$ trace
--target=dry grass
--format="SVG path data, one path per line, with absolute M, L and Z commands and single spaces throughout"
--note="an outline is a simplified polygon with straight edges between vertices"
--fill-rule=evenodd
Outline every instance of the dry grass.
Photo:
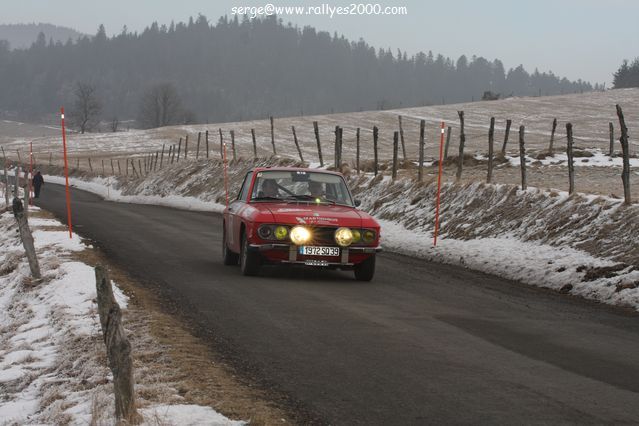
M 163 311 L 162 302 L 152 293 L 133 279 L 130 275 L 111 264 L 109 270 L 110 276 L 129 297 L 129 304 L 125 312 L 124 324 L 133 348 L 137 402 L 140 408 L 153 404 L 188 403 L 209 406 L 230 418 L 249 420 L 256 425 L 292 423 L 292 416 L 272 402 L 268 392 L 250 384 L 230 366 L 225 364 L 210 346 L 194 336 L 185 322 Z M 110 265 L 105 256 L 97 250 L 86 250 L 75 254 L 76 259 L 90 265 L 100 264 Z M 159 415 L 157 419 L 144 419 L 153 424 L 164 424 Z M 96 408 L 96 419 L 102 418 Z

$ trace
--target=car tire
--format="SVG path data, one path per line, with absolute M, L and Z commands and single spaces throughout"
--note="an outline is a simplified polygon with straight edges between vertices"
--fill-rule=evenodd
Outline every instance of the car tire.
M 241 239 L 240 260 L 240 266 L 242 274 L 246 276 L 254 276 L 258 274 L 261 265 L 261 261 L 259 253 L 253 252 L 248 249 L 249 244 L 247 239 L 246 234 L 243 234 Z
M 238 264 L 239 258 L 238 254 L 231 251 L 228 247 L 226 233 L 226 228 L 224 224 L 222 248 L 223 264 L 229 266 L 234 266 Z
M 373 253 L 373 255 L 364 261 L 355 266 L 354 269 L 355 279 L 358 281 L 363 281 L 367 282 L 372 280 L 374 276 L 375 272 L 376 257 Z

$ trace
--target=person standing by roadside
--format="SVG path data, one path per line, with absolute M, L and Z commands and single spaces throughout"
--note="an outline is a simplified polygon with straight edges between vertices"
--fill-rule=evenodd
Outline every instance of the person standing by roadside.
M 44 180 L 42 175 L 40 171 L 37 171 L 35 175 L 32 180 L 32 186 L 33 184 L 35 198 L 39 198 L 41 188 L 44 184 Z

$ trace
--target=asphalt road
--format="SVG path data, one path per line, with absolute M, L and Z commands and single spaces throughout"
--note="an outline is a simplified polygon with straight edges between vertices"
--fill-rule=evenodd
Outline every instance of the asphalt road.
M 218 215 L 177 210 L 162 207 L 104 202 L 98 196 L 75 190 L 72 194 L 74 230 L 98 243 L 113 260 L 137 276 L 151 282 L 230 347 L 238 363 L 251 366 L 253 372 L 299 402 L 326 423 L 348 425 L 469 424 L 566 424 L 639 423 L 639 316 L 453 266 L 442 265 L 388 253 L 379 256 L 377 276 L 372 283 L 359 283 L 347 272 L 270 268 L 260 277 L 244 278 L 237 267 L 224 267 L 221 262 L 221 219 Z M 64 191 L 60 186 L 46 185 L 38 204 L 65 221 Z

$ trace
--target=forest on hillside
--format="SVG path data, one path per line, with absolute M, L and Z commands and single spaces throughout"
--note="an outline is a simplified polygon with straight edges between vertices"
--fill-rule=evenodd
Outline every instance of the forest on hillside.
M 614 88 L 626 88 L 639 87 L 639 56 L 630 63 L 626 60 L 624 60 L 618 70 L 614 73 L 613 78 L 613 82 Z
M 376 49 L 362 40 L 354 41 L 309 27 L 299 28 L 273 16 L 262 19 L 220 18 L 214 25 L 203 15 L 187 22 L 167 25 L 152 24 L 140 33 L 127 31 L 126 27 L 118 34 L 108 38 L 102 25 L 94 36 L 84 36 L 64 43 L 51 41 L 43 34 L 27 49 L 10 49 L 7 43 L 0 42 L 0 110 L 3 115 L 35 120 L 50 116 L 62 105 L 77 107 L 78 88 L 90 88 L 96 110 L 103 121 L 137 119 L 145 115 L 159 87 L 170 91 L 181 111 L 166 117 L 166 122 L 154 121 L 163 125 L 181 122 L 220 122 L 277 116 L 317 114 L 462 102 L 482 99 L 487 91 L 490 98 L 514 96 L 535 96 L 588 91 L 599 88 L 583 81 L 569 81 L 550 72 L 527 71 L 521 66 L 506 70 L 500 60 L 461 56 L 456 60 L 429 52 L 409 56 L 400 50 Z M 152 119 L 145 126 L 155 126 Z
M 36 40 L 39 34 L 44 33 L 46 40 L 65 42 L 69 39 L 74 40 L 82 36 L 82 34 L 70 28 L 43 23 L 31 23 L 29 24 L 0 24 L 0 40 L 8 41 L 10 49 L 22 49 L 29 48 Z

